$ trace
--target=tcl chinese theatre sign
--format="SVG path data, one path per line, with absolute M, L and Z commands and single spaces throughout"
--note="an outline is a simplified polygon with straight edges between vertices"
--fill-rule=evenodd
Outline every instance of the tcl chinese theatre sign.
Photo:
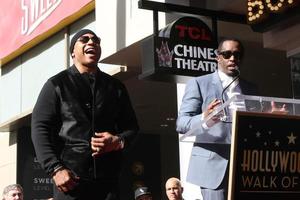
M 154 48 L 153 52 L 154 56 L 154 69 L 151 69 L 156 73 L 163 74 L 189 76 L 199 76 L 214 72 L 217 67 L 217 63 L 215 59 L 216 55 L 217 42 L 214 37 L 211 30 L 204 22 L 197 18 L 189 17 L 183 17 L 161 29 L 157 37 L 154 37 L 154 43 L 153 41 Z M 148 53 L 145 49 L 144 54 Z

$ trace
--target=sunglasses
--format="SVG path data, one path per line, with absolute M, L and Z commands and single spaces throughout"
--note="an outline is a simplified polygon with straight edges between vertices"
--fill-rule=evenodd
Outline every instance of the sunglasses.
M 101 39 L 95 36 L 90 37 L 88 36 L 82 36 L 78 38 L 78 42 L 79 41 L 85 44 L 88 43 L 91 38 L 92 42 L 99 45 L 101 40 Z
M 224 59 L 228 59 L 232 56 L 234 56 L 234 58 L 239 59 L 241 58 L 241 52 L 239 51 L 221 51 L 223 52 L 219 52 L 218 54 L 223 56 Z

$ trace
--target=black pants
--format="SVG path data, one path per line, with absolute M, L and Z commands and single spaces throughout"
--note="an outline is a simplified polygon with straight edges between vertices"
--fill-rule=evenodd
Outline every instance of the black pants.
M 53 193 L 54 200 L 89 200 L 87 199 L 96 200 L 119 200 L 119 190 L 117 182 L 113 182 L 93 181 L 81 181 L 75 189 L 67 193 L 60 192 L 56 186 L 54 184 L 54 188 Z

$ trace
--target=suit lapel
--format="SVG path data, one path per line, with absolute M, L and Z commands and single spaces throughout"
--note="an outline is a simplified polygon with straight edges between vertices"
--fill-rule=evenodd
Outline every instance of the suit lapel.
M 216 91 L 216 96 L 219 98 L 221 98 L 222 91 L 223 89 L 222 84 L 217 71 L 216 70 L 213 74 L 212 72 L 212 82 L 214 89 L 215 93 Z

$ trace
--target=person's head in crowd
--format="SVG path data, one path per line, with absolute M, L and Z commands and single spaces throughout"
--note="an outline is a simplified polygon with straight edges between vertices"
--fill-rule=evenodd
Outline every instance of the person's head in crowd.
M 217 52 L 217 57 L 216 59 L 218 63 L 218 69 L 229 76 L 234 76 L 237 74 L 237 70 L 239 70 L 240 66 L 239 66 L 243 57 L 244 51 L 243 45 L 242 44 L 238 39 L 232 38 L 225 38 L 219 42 L 219 44 Z
M 76 33 L 72 38 L 70 44 L 70 53 L 72 58 L 75 65 L 79 70 L 79 72 L 81 68 L 85 69 L 87 68 L 93 70 L 98 64 L 98 62 L 101 56 L 101 48 L 100 44 L 101 40 L 94 32 L 88 29 L 83 29 Z
M 135 192 L 135 200 L 152 200 L 152 195 L 148 188 L 146 187 L 140 187 L 136 189 Z
M 2 200 L 23 200 L 23 189 L 21 185 L 17 184 L 13 184 L 6 186 L 3 191 Z
M 166 194 L 169 200 L 181 200 L 183 199 L 182 195 L 183 191 L 183 188 L 179 179 L 174 177 L 167 179 L 165 186 L 166 192 Z

